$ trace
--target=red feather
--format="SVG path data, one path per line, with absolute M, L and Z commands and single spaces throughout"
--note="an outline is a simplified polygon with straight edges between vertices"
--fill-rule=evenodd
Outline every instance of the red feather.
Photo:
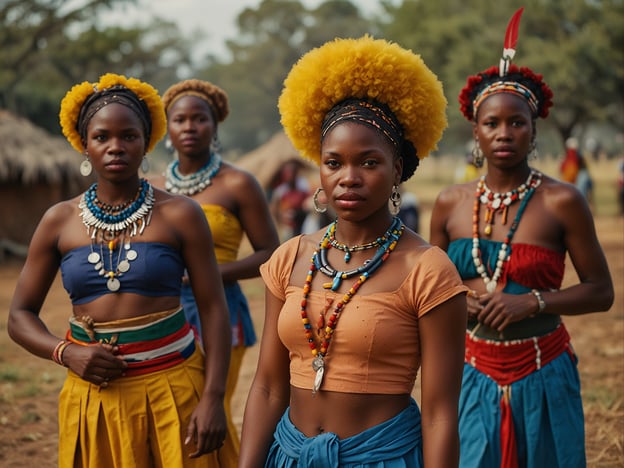
M 520 21 L 521 16 L 523 12 L 523 6 L 514 13 L 508 24 L 505 36 L 504 45 L 504 49 L 511 49 L 515 50 L 518 39 L 518 33 Z

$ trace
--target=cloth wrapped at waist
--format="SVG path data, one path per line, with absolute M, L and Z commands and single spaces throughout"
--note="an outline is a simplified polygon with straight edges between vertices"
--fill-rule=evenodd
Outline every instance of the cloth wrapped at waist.
M 132 376 L 145 374 L 175 366 L 190 357 L 195 350 L 196 346 L 194 333 L 185 317 L 183 308 L 159 312 L 129 319 L 118 320 L 109 322 L 94 322 L 87 317 L 71 317 L 69 321 L 70 328 L 67 332 L 66 339 L 76 344 L 85 346 L 97 343 L 107 343 L 117 346 L 120 354 L 128 364 L 125 375 Z
M 289 408 L 284 414 L 278 424 L 274 435 L 275 439 L 270 451 L 267 466 L 302 466 L 309 467 L 323 466 L 327 467 L 348 466 L 367 466 L 395 459 L 400 460 L 404 457 L 410 460 L 409 466 L 422 466 L 420 410 L 413 399 L 407 408 L 391 419 L 346 439 L 339 439 L 336 434 L 329 432 L 308 438 L 293 425 L 289 417 Z M 406 466 L 405 462 L 400 465 L 396 466 Z

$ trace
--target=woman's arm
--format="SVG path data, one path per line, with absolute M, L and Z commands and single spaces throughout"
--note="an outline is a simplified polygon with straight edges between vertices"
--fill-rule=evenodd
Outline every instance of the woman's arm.
M 69 217 L 75 214 L 70 202 L 64 202 L 50 208 L 43 217 L 31 239 L 28 255 L 17 282 L 9 312 L 8 332 L 12 339 L 33 354 L 45 359 L 51 359 L 54 351 L 62 339 L 51 334 L 39 316 L 43 304 L 60 265 L 60 253 L 57 246 L 58 241 Z M 117 355 L 118 347 L 102 344 L 84 347 L 72 344 L 63 349 L 62 363 L 82 378 L 96 385 L 101 385 L 109 380 L 119 377 L 127 366 L 122 357 Z
M 279 314 L 284 303 L 266 289 L 266 311 L 257 370 L 249 392 L 244 414 L 239 462 L 240 468 L 263 467 L 267 455 L 273 439 L 273 434 L 279 420 L 289 404 L 290 393 L 289 376 L 289 358 L 287 350 L 280 341 L 277 330 L 277 325 Z
M 466 325 L 466 299 L 464 294 L 459 294 L 433 309 L 419 319 L 419 333 L 421 344 L 421 399 L 423 446 L 424 463 L 426 467 L 449 468 L 458 466 L 459 456 L 458 415 L 458 404 L 462 377 L 464 357 L 464 344 Z
M 197 303 L 201 325 L 205 354 L 205 385 L 200 401 L 191 418 L 187 432 L 187 443 L 193 440 L 197 449 L 191 456 L 195 457 L 219 448 L 222 444 L 226 434 L 226 421 L 223 402 L 231 349 L 231 333 L 228 310 L 214 251 L 212 236 L 205 217 L 199 205 L 188 197 L 177 197 L 169 213 L 175 213 L 175 218 L 169 218 L 181 241 L 181 251 L 190 278 L 192 290 Z
M 265 195 L 257 181 L 252 175 L 241 170 L 228 172 L 227 188 L 235 196 L 238 209 L 237 216 L 248 239 L 253 249 L 251 254 L 234 262 L 219 265 L 224 282 L 253 278 L 259 276 L 259 266 L 267 261 L 279 244 L 278 234 L 271 216 Z

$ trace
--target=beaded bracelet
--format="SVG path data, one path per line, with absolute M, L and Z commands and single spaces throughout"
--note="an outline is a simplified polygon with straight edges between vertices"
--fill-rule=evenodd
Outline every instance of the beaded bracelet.
M 532 289 L 530 293 L 531 294 L 537 299 L 538 303 L 538 310 L 530 315 L 532 317 L 542 313 L 545 309 L 546 308 L 546 304 L 541 293 L 541 292 L 536 289 Z
M 70 341 L 65 340 L 61 340 L 55 347 L 53 351 L 52 356 L 53 361 L 62 366 L 67 367 L 63 360 L 63 354 L 67 347 L 72 344 Z

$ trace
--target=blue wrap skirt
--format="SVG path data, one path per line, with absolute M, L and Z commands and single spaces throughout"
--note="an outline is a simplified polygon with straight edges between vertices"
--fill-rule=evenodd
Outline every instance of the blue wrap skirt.
M 285 412 L 276 429 L 265 467 L 294 468 L 326 468 L 330 467 L 359 468 L 420 468 L 424 466 L 422 456 L 421 420 L 419 408 L 413 399 L 410 406 L 391 419 L 351 437 L 342 440 L 332 433 L 325 433 L 309 438 L 300 432 L 291 422 L 289 416 L 289 408 Z

